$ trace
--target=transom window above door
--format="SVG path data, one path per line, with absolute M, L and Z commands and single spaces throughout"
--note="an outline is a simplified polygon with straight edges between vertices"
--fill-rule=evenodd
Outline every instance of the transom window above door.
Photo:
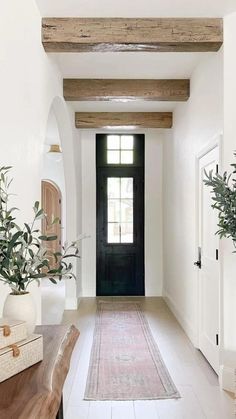
M 131 135 L 108 135 L 107 138 L 107 164 L 122 164 L 127 165 L 133 164 L 134 160 L 134 137 Z

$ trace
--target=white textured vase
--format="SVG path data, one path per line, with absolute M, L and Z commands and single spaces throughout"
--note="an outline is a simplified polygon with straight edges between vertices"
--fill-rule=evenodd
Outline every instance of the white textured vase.
M 3 313 L 3 317 L 11 318 L 12 319 L 25 321 L 26 323 L 28 335 L 32 334 L 34 331 L 36 323 L 36 311 L 34 303 L 30 293 L 19 295 L 9 294 L 6 299 L 4 304 Z

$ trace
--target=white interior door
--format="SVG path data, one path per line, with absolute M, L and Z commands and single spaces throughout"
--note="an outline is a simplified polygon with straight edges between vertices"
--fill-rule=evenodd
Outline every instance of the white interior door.
M 212 198 L 211 189 L 202 182 L 205 177 L 204 171 L 216 173 L 218 170 L 219 152 L 219 148 L 216 147 L 199 159 L 199 260 L 202 264 L 199 268 L 199 295 L 200 299 L 199 304 L 199 348 L 217 373 L 219 370 L 219 281 L 220 274 L 218 257 L 219 239 L 216 234 L 217 228 L 217 222 L 218 216 L 217 211 L 211 208 L 212 202 Z

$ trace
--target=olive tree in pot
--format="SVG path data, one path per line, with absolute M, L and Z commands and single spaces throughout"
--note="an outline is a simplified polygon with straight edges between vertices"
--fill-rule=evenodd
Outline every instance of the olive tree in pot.
M 10 287 L 11 291 L 5 302 L 3 310 L 3 316 L 26 321 L 27 325 L 28 334 L 32 333 L 34 329 L 36 321 L 36 310 L 29 289 L 29 285 L 36 281 L 39 285 L 42 278 L 48 277 L 50 281 L 56 284 L 58 279 L 75 277 L 73 276 L 71 258 L 79 257 L 78 241 L 66 244 L 62 248 L 62 252 L 49 253 L 44 244 L 49 241 L 56 240 L 57 236 L 42 236 L 38 227 L 39 221 L 46 216 L 43 209 L 39 208 L 39 202 L 35 202 L 33 209 L 34 213 L 33 219 L 31 223 L 25 223 L 23 228 L 16 223 L 15 214 L 18 209 L 10 207 L 9 203 L 11 195 L 9 190 L 12 180 L 9 176 L 10 167 L 0 167 L 0 281 Z M 56 218 L 53 223 L 60 222 Z M 52 265 L 52 260 L 56 262 Z
M 203 183 L 212 188 L 212 199 L 213 201 L 212 208 L 218 210 L 219 213 L 218 218 L 218 229 L 216 233 L 222 238 L 231 238 L 233 242 L 234 247 L 236 248 L 236 179 L 233 177 L 236 173 L 236 163 L 230 164 L 233 168 L 233 172 L 229 174 L 225 171 L 223 175 L 217 174 L 213 175 L 212 170 L 209 174 L 205 172 L 206 178 Z M 234 153 L 235 158 L 236 157 L 236 153 Z

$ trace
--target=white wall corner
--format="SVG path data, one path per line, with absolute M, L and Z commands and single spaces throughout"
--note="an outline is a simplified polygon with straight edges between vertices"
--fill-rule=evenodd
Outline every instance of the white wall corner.
M 77 310 L 79 305 L 80 300 L 76 297 L 67 297 L 65 300 L 65 310 Z
M 220 388 L 222 389 L 233 393 L 236 394 L 236 370 L 235 368 L 224 365 L 222 365 L 220 366 L 219 375 L 219 380 Z
M 198 342 L 197 333 L 181 311 L 177 306 L 177 305 L 172 298 L 164 288 L 163 291 L 163 297 L 167 305 L 176 318 L 179 323 L 191 341 L 195 348 L 198 348 Z

